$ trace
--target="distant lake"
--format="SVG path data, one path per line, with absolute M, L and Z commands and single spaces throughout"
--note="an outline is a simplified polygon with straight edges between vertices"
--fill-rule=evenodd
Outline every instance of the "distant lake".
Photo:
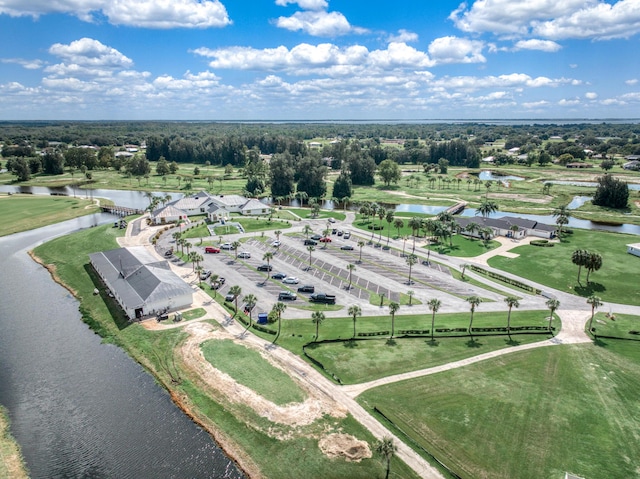
M 489 170 L 485 170 L 481 171 L 478 177 L 481 180 L 486 181 L 490 180 L 493 181 L 521 181 L 526 178 L 518 176 L 512 175 L 501 175 L 495 174 Z
M 448 208 L 447 206 L 438 206 L 415 204 L 400 204 L 395 207 L 395 212 L 406 212 L 415 213 L 436 215 Z
M 598 187 L 598 182 L 576 181 L 554 180 L 546 181 L 544 182 L 547 183 L 562 185 L 567 185 L 583 187 Z M 629 190 L 640 191 L 640 184 L 628 183 Z

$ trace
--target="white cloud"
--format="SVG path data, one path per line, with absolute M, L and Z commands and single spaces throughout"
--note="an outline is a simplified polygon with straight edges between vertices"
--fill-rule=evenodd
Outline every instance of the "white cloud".
M 31 16 L 35 18 L 45 14 L 61 13 L 72 14 L 84 21 L 95 22 L 94 13 L 101 12 L 111 24 L 163 29 L 170 28 L 199 28 L 222 27 L 231 23 L 224 5 L 218 0 L 58 0 L 50 2 L 43 0 L 26 2 L 22 0 L 0 0 L 0 14 L 7 14 L 11 16 Z
M 303 31 L 313 36 L 328 37 L 333 37 L 347 34 L 356 30 L 350 24 L 345 16 L 338 12 L 314 11 L 295 12 L 291 17 L 279 17 L 276 21 L 276 26 L 292 31 Z
M 66 62 L 83 66 L 90 66 L 108 68 L 125 68 L 133 65 L 133 61 L 115 49 L 107 46 L 96 40 L 85 37 L 67 44 L 56 43 L 50 47 L 49 52 L 50 53 L 61 58 Z
M 523 102 L 522 105 L 524 108 L 531 109 L 540 109 L 540 108 L 548 106 L 550 104 L 548 101 L 544 100 L 539 100 L 541 101 L 527 102 Z
M 517 42 L 514 46 L 514 50 L 537 50 L 547 52 L 555 52 L 563 48 L 559 44 L 553 41 L 548 40 L 532 39 L 527 40 L 522 40 Z
M 46 64 L 41 60 L 36 59 L 32 60 L 28 60 L 19 58 L 4 58 L 0 59 L 0 63 L 11 64 L 17 64 L 21 66 L 26 69 L 33 70 L 42 68 Z
M 388 43 L 397 42 L 397 43 L 404 42 L 402 43 L 414 42 L 418 41 L 418 34 L 402 29 L 395 35 L 390 35 L 388 38 Z
M 579 99 L 560 99 L 562 100 L 558 101 L 558 105 L 563 106 L 571 107 L 579 105 L 581 103 Z
M 545 77 L 532 77 L 526 74 L 518 73 L 514 73 L 497 76 L 476 77 L 472 76 L 443 77 L 433 82 L 434 86 L 449 90 L 452 89 L 464 91 L 473 91 L 483 89 L 505 88 L 518 89 L 548 87 L 556 87 L 567 84 L 573 85 L 576 80 L 562 78 L 558 79 L 552 79 Z
M 638 79 L 628 79 L 630 80 L 626 80 L 625 83 L 626 84 L 630 86 L 636 85 L 639 81 Z
M 475 40 L 470 40 L 453 36 L 446 36 L 434 40 L 429 46 L 428 50 L 430 55 L 434 61 L 441 64 L 448 63 L 483 63 L 487 61 L 481 52 L 484 46 L 483 42 Z
M 526 36 L 530 35 L 553 40 L 573 38 L 609 39 L 614 38 L 627 38 L 640 32 L 640 2 L 633 0 L 604 1 L 600 0 L 532 0 L 524 1 L 502 0 L 476 0 L 469 9 L 465 2 L 448 16 L 461 31 L 479 33 L 488 32 L 504 36 Z
M 297 4 L 301 8 L 307 10 L 322 10 L 328 8 L 328 2 L 325 0 L 276 0 L 276 5 L 282 6 L 286 6 L 290 4 Z
M 588 92 L 585 94 L 585 98 L 592 100 L 595 100 L 597 97 L 598 99 L 598 94 L 594 92 Z

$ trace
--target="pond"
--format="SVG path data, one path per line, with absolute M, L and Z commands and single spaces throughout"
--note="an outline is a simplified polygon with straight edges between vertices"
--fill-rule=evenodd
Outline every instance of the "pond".
M 566 185 L 584 187 L 598 187 L 598 182 L 578 181 L 552 180 L 545 180 L 545 183 L 548 183 L 562 185 Z M 634 183 L 628 183 L 628 187 L 630 191 L 640 191 L 640 184 Z
M 485 181 L 491 180 L 492 181 L 521 181 L 526 178 L 518 176 L 512 175 L 499 175 L 490 170 L 482 170 L 478 176 L 479 179 Z

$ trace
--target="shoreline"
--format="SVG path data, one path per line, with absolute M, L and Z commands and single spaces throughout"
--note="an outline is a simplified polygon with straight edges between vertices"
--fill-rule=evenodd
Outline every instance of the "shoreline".
M 8 473 L 7 477 L 14 479 L 29 479 L 28 470 L 22 454 L 20 446 L 15 438 L 11 433 L 11 424 L 6 409 L 0 405 L 0 473 Z

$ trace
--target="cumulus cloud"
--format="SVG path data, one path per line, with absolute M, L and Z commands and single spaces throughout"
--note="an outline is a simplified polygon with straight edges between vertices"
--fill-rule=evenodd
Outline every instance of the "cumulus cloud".
M 483 89 L 501 89 L 505 88 L 520 89 L 526 88 L 557 87 L 563 85 L 575 85 L 580 83 L 576 80 L 563 78 L 555 79 L 541 76 L 537 77 L 532 77 L 526 74 L 520 73 L 514 73 L 496 76 L 491 75 L 482 77 L 469 76 L 447 77 L 442 77 L 434 82 L 434 86 L 440 86 L 445 89 L 454 89 L 466 91 L 471 91 Z
M 440 63 L 483 63 L 487 61 L 481 52 L 484 46 L 483 42 L 475 40 L 470 40 L 453 36 L 448 36 L 435 39 L 429 46 L 428 52 L 435 62 Z
M 559 44 L 553 41 L 548 40 L 534 39 L 530 39 L 528 40 L 522 40 L 517 42 L 514 46 L 514 50 L 537 50 L 547 52 L 555 52 L 563 48 Z
M 50 47 L 49 53 L 60 58 L 65 62 L 83 66 L 90 66 L 108 68 L 127 68 L 133 65 L 133 61 L 115 49 L 107 46 L 96 40 L 85 37 L 67 44 L 56 43 Z
M 67 0 L 26 2 L 22 0 L 0 0 L 0 14 L 7 14 L 11 16 L 31 16 L 35 18 L 45 14 L 62 13 L 75 15 L 82 20 L 90 22 L 95 21 L 94 13 L 99 12 L 112 24 L 161 29 L 174 28 L 199 28 L 222 27 L 231 23 L 224 5 L 218 0 Z
M 620 0 L 612 2 L 606 2 L 602 0 L 530 0 L 526 1 L 498 0 L 476 0 L 470 8 L 465 2 L 448 16 L 460 30 L 472 33 L 492 33 L 504 36 L 526 36 L 530 35 L 553 40 L 574 38 L 593 39 L 627 38 L 640 32 L 640 2 L 636 0 Z
M 45 65 L 43 61 L 36 59 L 30 60 L 19 58 L 0 58 L 0 63 L 11 64 L 16 64 L 21 66 L 26 69 L 33 70 L 40 69 Z
M 276 0 L 276 5 L 282 6 L 286 6 L 290 4 L 297 4 L 301 8 L 307 10 L 322 10 L 328 8 L 328 2 L 325 0 Z
M 636 85 L 639 81 L 638 79 L 628 79 L 630 80 L 626 80 L 625 83 L 626 84 L 630 86 Z
M 590 100 L 594 100 L 598 98 L 598 94 L 594 92 L 587 92 L 585 95 L 586 98 Z
M 295 13 L 289 17 L 279 17 L 276 21 L 276 26 L 292 31 L 303 31 L 313 36 L 328 37 L 333 37 L 347 34 L 355 30 L 350 24 L 344 15 L 338 12 L 314 11 L 304 11 Z

